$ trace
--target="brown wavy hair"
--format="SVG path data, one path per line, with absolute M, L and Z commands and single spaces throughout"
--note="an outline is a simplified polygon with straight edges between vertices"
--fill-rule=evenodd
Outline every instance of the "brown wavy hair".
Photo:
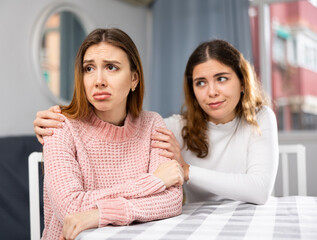
M 139 81 L 137 86 L 134 92 L 130 91 L 127 98 L 127 111 L 134 117 L 138 117 L 142 109 L 144 93 L 144 78 L 141 60 L 137 49 L 133 41 L 126 33 L 121 30 L 116 28 L 102 29 L 101 28 L 93 31 L 85 38 L 79 49 L 75 60 L 74 79 L 74 91 L 71 103 L 67 106 L 61 106 L 62 112 L 67 117 L 74 119 L 81 119 L 87 117 L 89 113 L 94 107 L 89 102 L 86 95 L 83 80 L 84 71 L 83 64 L 83 58 L 87 50 L 90 46 L 98 44 L 102 42 L 108 43 L 121 49 L 126 53 L 130 64 L 131 71 L 137 73 Z
M 193 86 L 193 79 L 192 77 L 194 68 L 198 65 L 212 59 L 216 60 L 229 67 L 233 70 L 238 77 L 244 90 L 236 107 L 236 116 L 244 118 L 249 124 L 253 125 L 259 129 L 256 119 L 256 114 L 260 108 L 268 102 L 266 97 L 257 79 L 253 68 L 250 64 L 237 49 L 227 42 L 223 40 L 214 40 L 202 43 L 196 48 L 189 58 L 186 67 L 184 75 L 184 84 L 185 102 L 182 108 L 182 115 L 185 120 L 185 124 L 182 130 L 182 136 L 186 147 L 193 152 L 200 158 L 204 158 L 208 155 L 209 147 L 207 131 L 208 116 L 199 105 L 194 93 Z

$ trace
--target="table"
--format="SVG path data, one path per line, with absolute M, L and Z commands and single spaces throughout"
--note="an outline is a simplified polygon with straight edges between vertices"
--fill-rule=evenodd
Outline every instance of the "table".
M 257 205 L 235 201 L 228 200 L 220 202 L 203 202 L 187 204 L 183 207 L 183 214 L 172 218 L 145 223 L 138 223 L 127 226 L 109 226 L 102 228 L 83 231 L 75 240 L 121 240 L 125 239 L 150 240 L 162 239 L 167 240 L 176 240 L 193 239 L 197 240 L 208 239 L 221 239 L 225 240 L 236 239 L 254 240 L 263 239 L 317 239 L 317 197 L 308 197 L 293 196 L 279 198 L 271 197 L 265 205 Z

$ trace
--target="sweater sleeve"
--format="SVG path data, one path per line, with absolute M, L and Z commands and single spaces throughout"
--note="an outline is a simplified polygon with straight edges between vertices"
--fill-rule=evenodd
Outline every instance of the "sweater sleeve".
M 258 123 L 261 130 L 261 135 L 255 134 L 250 138 L 248 147 L 246 173 L 242 174 L 227 173 L 206 169 L 196 166 L 190 166 L 189 176 L 189 180 L 188 184 L 195 188 L 200 188 L 204 191 L 210 192 L 219 196 L 231 199 L 258 204 L 264 204 L 270 196 L 274 185 L 278 164 L 278 149 L 277 126 L 276 119 L 273 111 L 267 108 L 266 110 L 262 112 Z M 234 161 L 234 156 L 232 156 L 232 161 Z
M 127 225 L 135 221 L 144 222 L 172 217 L 181 214 L 182 210 L 182 188 L 178 186 L 179 187 L 171 187 L 163 192 L 157 194 L 135 199 L 127 199 L 123 198 L 99 200 L 97 203 L 99 211 L 99 227 L 103 227 L 110 224 L 115 225 Z
M 175 216 L 181 214 L 182 208 L 182 187 L 170 187 L 162 192 L 139 198 L 130 199 L 120 198 L 108 200 L 101 200 L 97 202 L 100 214 L 99 227 L 105 226 L 109 224 L 118 225 L 127 225 L 134 221 L 139 221 L 143 222 Z M 161 163 L 170 159 L 160 156 L 159 153 L 160 149 L 155 148 L 151 148 L 150 157 L 149 172 L 154 172 Z M 157 113 L 152 128 L 152 134 L 154 134 L 156 129 L 160 127 L 166 127 L 162 118 Z
M 66 214 L 94 209 L 97 207 L 96 202 L 102 199 L 114 199 L 122 197 L 128 199 L 144 197 L 150 195 L 160 193 L 166 189 L 164 183 L 150 172 L 141 175 L 137 178 L 128 181 L 123 184 L 116 185 L 110 188 L 91 190 L 85 190 L 82 172 L 79 164 L 76 159 L 76 149 L 74 140 L 69 129 L 65 123 L 62 129 L 54 129 L 54 135 L 44 138 L 45 143 L 43 148 L 45 176 L 44 181 L 51 204 L 58 219 L 62 223 Z

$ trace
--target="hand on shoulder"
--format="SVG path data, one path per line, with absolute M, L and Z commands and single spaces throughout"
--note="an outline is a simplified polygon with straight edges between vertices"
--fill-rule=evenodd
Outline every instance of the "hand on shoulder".
M 34 131 L 39 142 L 42 144 L 44 143 L 43 138 L 45 136 L 51 136 L 53 133 L 53 131 L 46 128 L 58 128 L 62 127 L 62 123 L 64 120 L 64 118 L 60 116 L 61 111 L 60 107 L 56 105 L 57 106 L 53 106 L 47 110 L 37 112 L 36 117 L 36 118 L 33 123 L 34 127 Z

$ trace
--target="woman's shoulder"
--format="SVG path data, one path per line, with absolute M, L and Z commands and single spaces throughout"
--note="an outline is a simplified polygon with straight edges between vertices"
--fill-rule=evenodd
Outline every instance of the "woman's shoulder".
M 141 121 L 141 122 L 149 124 L 149 122 L 162 122 L 165 126 L 166 124 L 166 128 L 172 130 L 173 132 L 177 132 L 179 130 L 183 128 L 184 122 L 182 115 L 176 114 L 164 119 L 162 117 L 159 113 L 150 111 L 142 111 L 139 117 Z
M 164 119 L 166 125 L 168 129 L 169 129 L 173 131 L 175 129 L 182 129 L 184 125 L 185 121 L 182 115 L 178 114 L 173 114 L 172 116 L 165 118 Z
M 178 122 L 183 121 L 183 116 L 180 114 L 174 114 L 166 118 L 163 119 L 166 121 L 171 121 Z
M 82 131 L 86 122 L 79 119 L 73 119 L 66 116 L 62 114 L 59 114 L 62 119 L 63 117 L 64 121 L 62 123 L 62 127 L 60 128 L 52 128 L 53 132 L 54 130 L 54 136 L 55 134 L 60 135 L 71 134 L 71 132 L 76 131 Z
M 178 123 L 183 123 L 184 121 L 184 119 L 182 115 L 178 114 L 173 114 L 173 115 L 166 118 L 164 118 L 165 123 L 166 122 L 176 123 L 180 124 Z
M 139 116 L 136 120 L 139 123 L 136 125 L 140 124 L 142 128 L 143 127 L 150 127 L 154 125 L 164 125 L 164 122 L 162 117 L 159 113 L 151 111 L 142 111 Z
M 258 120 L 265 118 L 272 118 L 276 119 L 275 113 L 273 111 L 269 106 L 262 106 L 257 113 L 257 116 Z
M 61 118 L 62 117 L 64 119 L 64 123 L 65 125 L 70 127 L 73 126 L 77 126 L 83 124 L 85 121 L 78 119 L 73 119 L 68 117 L 63 114 L 59 114 Z
M 142 111 L 139 116 L 140 119 L 144 121 L 144 120 L 148 121 L 152 121 L 156 119 L 163 119 L 161 115 L 159 113 L 151 111 Z
M 135 127 L 135 128 L 139 129 L 139 132 L 144 132 L 142 133 L 148 132 L 152 132 L 154 128 L 155 129 L 161 127 L 165 128 L 166 127 L 162 117 L 159 113 L 151 111 L 142 111 L 139 115 L 139 117 L 133 119 L 133 123 Z
M 64 119 L 63 123 L 62 121 L 62 126 L 58 128 L 50 128 L 50 129 L 53 133 L 53 135 L 44 137 L 44 141 L 45 143 L 52 142 L 57 142 L 55 141 L 62 142 L 60 141 L 64 142 L 68 140 L 65 139 L 71 139 L 73 134 L 72 133 L 73 129 L 81 129 L 79 126 L 79 121 L 75 119 L 71 119 L 62 114 L 59 114 L 60 117 Z
M 260 128 L 264 126 L 273 125 L 277 125 L 277 123 L 276 116 L 272 109 L 268 106 L 262 106 L 260 110 L 257 113 L 257 121 L 260 127 Z

